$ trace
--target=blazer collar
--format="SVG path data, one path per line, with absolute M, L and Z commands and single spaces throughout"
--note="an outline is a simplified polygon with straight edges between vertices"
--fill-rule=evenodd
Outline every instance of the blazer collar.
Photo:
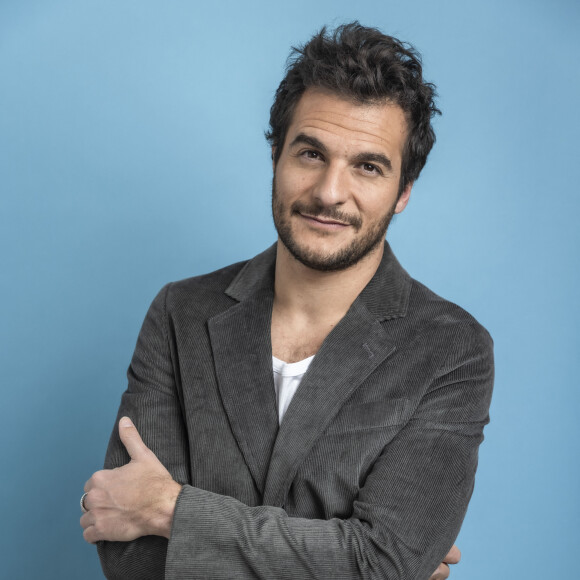
M 411 283 L 410 275 L 401 266 L 391 249 L 389 243 L 385 241 L 383 256 L 380 264 L 374 276 L 360 294 L 359 298 L 376 320 L 382 321 L 405 316 L 408 305 Z M 273 289 L 276 254 L 276 244 L 272 244 L 268 249 L 247 262 L 225 291 L 226 294 L 236 300 L 241 301 L 256 293 L 268 288 Z
M 247 262 L 230 284 L 225 291 L 226 294 L 237 301 L 241 301 L 263 290 L 270 289 L 273 294 L 276 253 L 276 242 L 273 245 Z

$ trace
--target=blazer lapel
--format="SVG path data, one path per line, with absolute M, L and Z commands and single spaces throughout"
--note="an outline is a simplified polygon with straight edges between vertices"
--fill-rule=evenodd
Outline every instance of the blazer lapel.
M 395 346 L 387 340 L 383 328 L 372 319 L 363 304 L 357 301 L 327 338 L 311 364 L 283 419 L 273 451 L 264 496 L 264 504 L 282 506 L 291 483 L 301 462 L 307 455 L 316 441 L 334 418 L 346 401 L 377 366 L 395 350 Z
M 262 493 L 273 447 L 278 430 L 278 420 L 272 370 L 271 347 L 271 317 L 273 294 L 272 253 L 270 249 L 247 264 L 225 293 L 241 301 L 226 311 L 210 319 L 208 324 L 217 378 L 222 399 L 232 430 L 258 489 Z
M 405 315 L 410 291 L 411 279 L 401 267 L 386 243 L 384 258 L 375 276 L 355 301 L 345 316 L 327 337 L 311 364 L 283 419 L 272 453 L 264 494 L 264 505 L 283 506 L 290 486 L 301 463 L 344 404 L 362 383 L 396 348 L 383 321 Z

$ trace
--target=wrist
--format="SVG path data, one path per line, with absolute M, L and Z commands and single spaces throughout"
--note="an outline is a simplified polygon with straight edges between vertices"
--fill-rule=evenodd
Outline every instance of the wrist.
M 172 479 L 164 488 L 159 497 L 159 501 L 156 507 L 155 512 L 149 522 L 149 535 L 156 535 L 164 537 L 168 539 L 170 538 L 172 523 L 177 499 L 183 487 Z

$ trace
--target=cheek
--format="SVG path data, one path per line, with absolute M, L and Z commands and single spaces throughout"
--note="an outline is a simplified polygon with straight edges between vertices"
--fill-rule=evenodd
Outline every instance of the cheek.
M 295 175 L 277 176 L 276 181 L 277 192 L 279 197 L 283 203 L 290 203 L 308 193 L 312 186 L 311 180 L 307 177 L 309 176 L 293 174 Z

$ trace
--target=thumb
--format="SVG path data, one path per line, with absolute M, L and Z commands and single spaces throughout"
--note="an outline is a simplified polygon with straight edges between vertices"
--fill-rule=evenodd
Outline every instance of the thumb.
M 119 435 L 121 440 L 128 452 L 132 460 L 136 460 L 149 454 L 149 450 L 142 440 L 136 428 L 129 417 L 122 417 L 119 422 Z

